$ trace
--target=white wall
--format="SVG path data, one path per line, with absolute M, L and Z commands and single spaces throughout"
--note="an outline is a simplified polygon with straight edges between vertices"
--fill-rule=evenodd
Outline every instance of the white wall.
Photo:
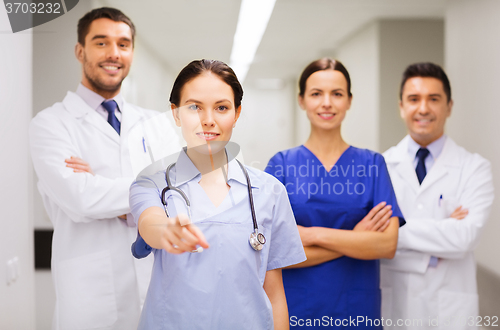
M 432 62 L 442 66 L 444 61 L 444 22 L 440 19 L 428 19 L 422 20 L 413 19 L 409 20 L 381 20 L 379 24 L 380 42 L 380 77 L 379 84 L 380 88 L 379 147 L 382 152 L 399 142 L 407 133 L 406 127 L 399 114 L 399 91 L 402 74 L 408 65 L 417 62 Z
M 414 62 L 431 61 L 442 65 L 444 56 L 443 40 L 444 36 L 442 20 L 395 20 L 383 19 L 366 25 L 350 36 L 335 49 L 335 57 L 345 65 L 350 74 L 352 85 L 353 101 L 342 128 L 344 138 L 348 143 L 358 147 L 366 148 L 381 152 L 398 143 L 406 133 L 406 128 L 399 116 L 398 105 L 400 80 L 405 67 Z
M 357 147 L 375 150 L 379 149 L 378 141 L 379 129 L 379 74 L 379 23 L 375 22 L 364 27 L 356 33 L 352 35 L 336 49 L 336 58 L 344 64 L 348 71 L 351 79 L 351 88 L 353 96 L 351 107 L 342 125 L 342 133 L 346 142 Z
M 243 153 L 245 164 L 264 170 L 270 158 L 277 152 L 294 146 L 294 140 L 293 133 L 291 129 L 294 125 L 295 95 L 294 97 L 295 90 L 291 82 L 286 82 L 285 86 L 281 89 L 275 90 L 266 90 L 254 88 L 244 85 L 244 94 L 242 104 L 242 112 L 234 130 L 232 141 L 239 144 Z
M 29 330 L 35 328 L 34 287 L 33 232 L 33 191 L 31 162 L 29 156 L 27 130 L 32 111 L 32 89 L 31 85 L 32 77 L 32 35 L 30 31 L 13 34 L 9 22 L 4 5 L 0 9 L 0 144 L 1 166 L 0 187 L 0 206 L 2 210 L 2 229 L 0 233 L 0 329 L 18 329 Z M 7 285 L 7 262 L 16 257 L 18 258 L 18 279 L 13 283 Z
M 445 49 L 446 67 L 451 83 L 454 106 L 452 115 L 448 122 L 447 129 L 448 134 L 460 145 L 472 152 L 476 152 L 491 161 L 497 198 L 493 205 L 492 211 L 489 222 L 485 228 L 481 242 L 476 251 L 476 257 L 479 264 L 500 276 L 500 259 L 497 254 L 500 249 L 500 241 L 498 237 L 500 230 L 500 205 L 498 201 L 500 193 L 500 131 L 498 127 L 500 120 L 500 105 L 498 98 L 500 83 L 500 44 L 499 40 L 500 32 L 500 1 L 494 0 L 475 0 L 473 1 L 455 1 L 449 2 L 446 14 L 446 42 Z

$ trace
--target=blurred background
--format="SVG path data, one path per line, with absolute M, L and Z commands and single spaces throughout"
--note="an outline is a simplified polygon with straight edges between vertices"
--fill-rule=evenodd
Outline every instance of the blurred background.
M 469 151 L 481 154 L 492 162 L 495 187 L 500 190 L 500 110 L 496 95 L 500 86 L 500 0 L 277 0 L 253 56 L 242 72 L 244 94 L 241 115 L 232 139 L 240 144 L 246 164 L 263 169 L 275 152 L 304 143 L 309 133 L 309 122 L 296 102 L 298 91 L 297 82 L 302 69 L 313 60 L 326 56 L 341 60 L 350 72 L 354 99 L 343 126 L 343 134 L 349 144 L 382 152 L 400 141 L 407 132 L 398 112 L 398 97 L 401 74 L 407 65 L 419 61 L 432 61 L 445 67 L 451 82 L 454 102 L 453 113 L 447 124 L 446 133 Z M 81 0 L 75 8 L 57 19 L 32 29 L 12 34 L 5 9 L 0 7 L 0 152 L 1 158 L 0 205 L 4 215 L 0 235 L 0 329 L 50 329 L 55 296 L 50 273 L 50 242 L 52 226 L 45 212 L 36 187 L 36 179 L 29 156 L 27 129 L 30 120 L 37 112 L 63 99 L 68 90 L 75 91 L 81 78 L 81 67 L 74 55 L 77 20 L 91 9 L 102 6 L 116 7 L 131 18 L 137 29 L 134 60 L 131 71 L 121 90 L 128 103 L 167 112 L 170 89 L 178 71 L 193 59 L 208 58 L 230 62 L 241 4 L 240 0 L 111 0 L 107 1 Z M 500 207 L 495 203 L 486 229 L 476 252 L 480 298 L 480 315 L 485 316 L 500 316 L 500 221 Z M 13 271 L 16 281 L 8 283 Z

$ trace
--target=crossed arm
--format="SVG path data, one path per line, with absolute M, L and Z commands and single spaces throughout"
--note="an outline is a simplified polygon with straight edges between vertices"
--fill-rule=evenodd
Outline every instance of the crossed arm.
M 392 258 L 396 252 L 399 223 L 398 217 L 392 217 L 392 207 L 383 202 L 376 206 L 357 224 L 353 230 L 345 230 L 320 227 L 306 227 L 298 226 L 299 231 L 307 258 L 303 263 L 293 265 L 287 268 L 300 268 L 314 266 L 344 256 L 366 260 L 384 258 Z

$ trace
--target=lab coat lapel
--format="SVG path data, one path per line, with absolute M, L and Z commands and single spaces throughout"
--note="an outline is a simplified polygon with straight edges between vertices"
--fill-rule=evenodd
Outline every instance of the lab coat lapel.
M 446 141 L 440 156 L 436 160 L 434 164 L 430 170 L 427 174 L 419 190 L 419 194 L 423 192 L 434 184 L 439 180 L 448 174 L 450 167 L 454 167 L 458 162 L 456 154 L 453 150 L 456 146 L 454 142 L 448 137 Z
M 118 144 L 120 143 L 120 137 L 110 124 L 105 120 L 80 97 L 76 94 L 69 91 L 68 93 L 63 101 L 63 103 L 66 109 L 77 118 L 82 118 L 82 120 L 92 125 L 98 129 L 102 133 L 114 141 Z
M 139 123 L 143 120 L 144 115 L 138 109 L 124 101 L 122 111 L 121 132 L 120 136 L 122 140 L 121 149 L 121 154 L 122 174 L 127 176 L 132 175 L 134 172 L 132 164 L 132 156 L 130 152 L 130 133 L 133 128 Z
M 414 167 L 413 169 L 412 161 L 408 154 L 408 135 L 396 146 L 394 152 L 390 156 L 386 158 L 386 163 L 394 163 L 394 168 L 397 173 L 407 184 L 412 189 L 417 192 L 420 188 L 416 174 Z
M 122 112 L 121 131 L 121 135 L 125 138 L 130 130 L 131 129 L 139 122 L 143 119 L 143 115 L 140 111 L 124 101 L 123 106 Z

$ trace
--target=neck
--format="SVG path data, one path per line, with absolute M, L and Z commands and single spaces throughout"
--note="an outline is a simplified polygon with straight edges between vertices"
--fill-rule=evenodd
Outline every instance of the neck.
M 107 100 L 114 98 L 115 96 L 119 94 L 121 89 L 121 85 L 115 90 L 105 90 L 98 87 L 91 83 L 86 79 L 83 79 L 81 83 L 84 86 L 96 93 L 98 94 Z
M 217 172 L 218 169 L 227 167 L 227 157 L 225 151 L 225 147 L 216 153 L 212 154 L 208 154 L 202 153 L 197 151 L 195 146 L 195 148 L 187 148 L 187 154 L 195 166 L 200 172 L 203 176 L 210 173 Z
M 418 136 L 410 136 L 414 141 L 422 147 L 426 148 L 429 145 L 440 138 L 444 135 L 444 132 L 441 132 L 437 137 L 429 138 L 428 139 L 422 138 Z
M 321 155 L 331 155 L 340 153 L 347 149 L 348 145 L 343 139 L 341 135 L 341 131 L 339 127 L 333 130 L 326 130 L 311 126 L 311 133 L 308 139 L 304 145 L 309 149 L 315 153 Z

